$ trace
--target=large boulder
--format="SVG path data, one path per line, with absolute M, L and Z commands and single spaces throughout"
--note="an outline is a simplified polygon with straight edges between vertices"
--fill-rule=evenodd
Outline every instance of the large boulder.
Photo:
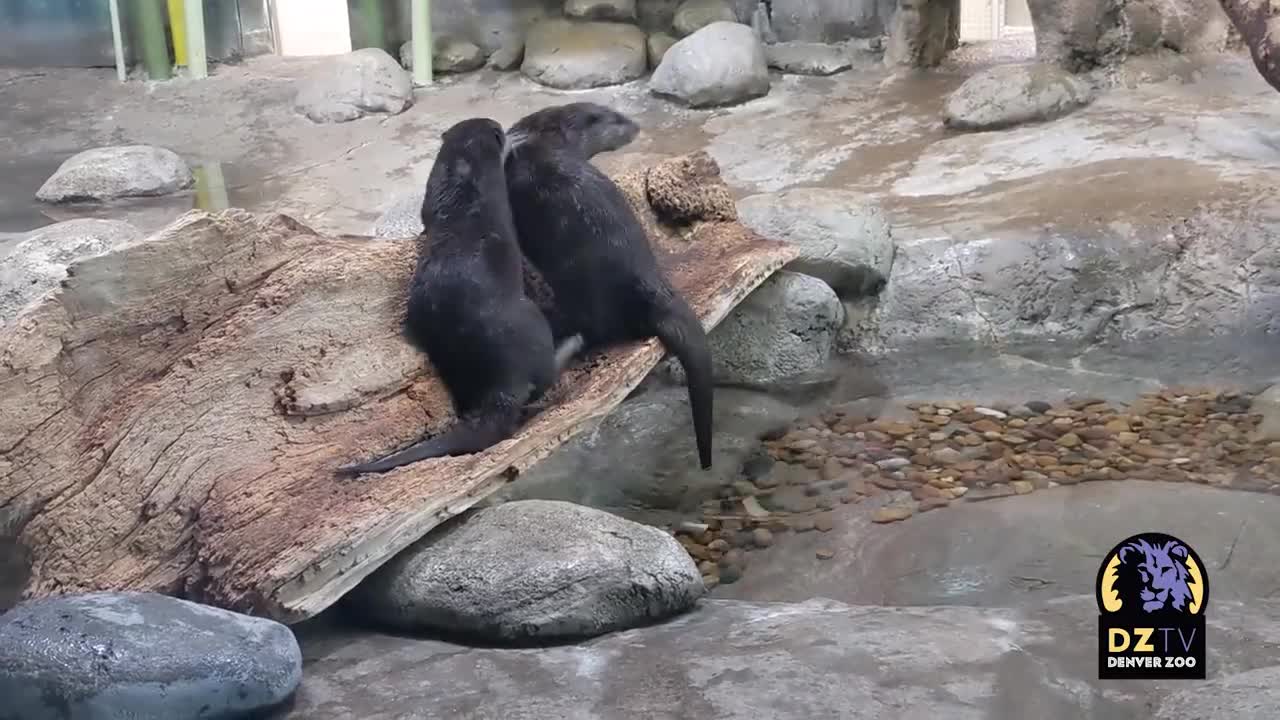
M 22 603 L 0 618 L 0 696 L 5 700 L 1 715 L 28 720 L 90 719 L 171 720 L 178 718 L 241 718 L 255 716 L 287 700 L 302 679 L 301 650 L 289 628 L 271 620 L 247 616 L 157 594 L 100 592 L 56 597 Z
M 130 224 L 121 221 L 96 219 L 77 219 L 54 224 L 29 232 L 0 262 L 0 325 L 7 323 L 26 305 L 57 287 L 66 274 L 66 267 L 78 258 L 102 253 L 120 245 L 140 239 L 143 234 Z
M 661 62 L 666 53 L 678 40 L 665 32 L 657 32 L 649 35 L 647 39 L 647 43 L 648 61 L 651 68 L 656 68 Z
M 673 18 L 672 25 L 674 30 L 678 36 L 685 37 L 714 22 L 737 22 L 738 19 L 732 7 L 724 0 L 684 0 L 677 9 Z
M 882 33 L 887 19 L 892 10 L 894 0 L 887 3 L 883 0 L 772 0 L 770 17 L 772 26 L 779 40 L 825 43 L 834 43 L 857 37 L 872 37 Z
M 717 384 L 766 389 L 782 389 L 799 382 L 809 382 L 827 369 L 837 333 L 844 321 L 844 309 L 835 291 L 823 280 L 795 272 L 783 271 L 775 274 L 752 293 L 709 333 L 708 339 L 713 357 L 714 375 Z
M 452 74 L 468 72 L 478 69 L 485 64 L 486 58 L 484 51 L 472 42 L 448 36 L 435 38 L 432 44 L 432 72 L 443 74 Z M 401 45 L 399 52 L 401 63 L 406 70 L 413 70 L 413 56 L 412 41 L 407 41 Z
M 348 596 L 353 608 L 377 623 L 402 630 L 442 632 L 488 642 L 555 641 L 591 637 L 667 619 L 692 608 L 705 589 L 696 565 L 675 539 L 661 530 L 568 502 L 531 500 L 501 504 L 469 512 L 408 548 L 370 576 Z
M 636 19 L 636 0 L 565 0 L 564 13 L 567 17 L 592 20 L 621 21 L 628 21 Z
M 1037 56 L 1041 61 L 1060 64 L 1072 71 L 1087 70 L 1097 66 L 1117 64 L 1128 56 L 1167 48 L 1188 53 L 1222 50 L 1226 47 L 1231 25 L 1219 3 L 1206 0 L 1027 0 L 1035 29 Z
M 381 48 L 363 48 L 346 54 L 328 58 L 317 66 L 301 83 L 295 102 L 296 109 L 314 122 L 322 123 L 348 122 L 372 113 L 399 114 L 411 106 L 413 93 L 411 76 L 391 55 Z
M 494 500 L 550 499 L 574 502 L 621 515 L 636 521 L 658 524 L 672 522 L 698 511 L 704 501 L 715 498 L 721 487 L 740 478 L 739 470 L 745 460 L 759 448 L 759 435 L 794 420 L 798 411 L 793 406 L 765 393 L 733 388 L 716 389 L 712 469 L 703 471 L 698 465 L 687 388 L 657 386 L 625 401 L 593 428 L 579 434 L 500 491 Z
M 841 299 L 847 300 L 877 294 L 887 281 L 893 262 L 895 247 L 890 225 L 882 209 L 859 193 L 845 190 L 818 188 L 794 188 L 775 193 L 758 194 L 740 200 L 737 204 L 740 221 L 764 237 L 785 241 L 802 249 L 800 257 L 788 265 L 787 269 L 822 279 L 833 288 Z
M 853 50 L 845 46 L 821 43 L 799 42 L 781 42 L 764 45 L 764 49 L 768 66 L 785 74 L 828 76 L 852 68 Z
M 528 31 L 521 71 L 529 78 L 541 84 L 558 89 L 581 89 L 625 83 L 643 76 L 648 69 L 645 33 L 633 25 L 620 23 L 578 21 L 563 19 L 551 19 L 535 23 Z
M 949 128 L 974 131 L 1002 129 L 1026 123 L 1056 119 L 1088 104 L 1094 97 L 1093 87 L 1082 78 L 1068 72 L 1059 65 L 1042 63 L 1000 65 L 986 69 L 969 78 L 948 97 L 944 112 L 944 124 Z
M 761 42 L 749 26 L 731 22 L 714 22 L 674 44 L 666 53 L 650 79 L 650 91 L 657 95 L 671 98 L 690 107 L 699 108 L 737 104 L 767 94 L 770 86 L 767 62 Z
M 81 152 L 64 161 L 54 173 L 36 192 L 37 199 L 47 202 L 97 201 L 133 197 L 162 196 L 194 185 L 194 177 L 186 162 L 172 150 L 146 145 L 130 145 L 97 148 Z

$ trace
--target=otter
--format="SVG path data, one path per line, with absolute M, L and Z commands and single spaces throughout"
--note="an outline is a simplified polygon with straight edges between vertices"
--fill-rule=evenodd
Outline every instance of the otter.
M 548 319 L 524 292 L 523 257 L 519 247 L 508 198 L 503 163 L 509 145 L 503 127 L 490 118 L 473 118 L 457 123 L 443 133 L 442 144 L 428 178 L 422 212 L 424 230 L 418 237 L 418 260 L 410 283 L 403 331 L 407 340 L 425 353 L 451 398 L 457 420 L 449 430 L 380 459 L 338 468 L 340 476 L 384 471 L 428 458 L 476 453 L 509 438 L 528 417 L 529 409 L 555 382 L 584 342 L 578 333 L 554 340 Z
M 656 336 L 685 368 L 699 460 L 703 470 L 712 467 L 713 392 L 711 356 L 702 323 L 660 269 L 644 229 L 618 186 L 589 162 L 593 155 L 625 146 L 635 138 L 640 129 L 629 117 L 597 103 L 579 102 L 545 108 L 524 117 L 509 128 L 510 149 L 505 163 L 507 184 L 519 242 L 525 256 L 549 286 L 555 298 L 554 336 L 581 335 L 584 352 Z

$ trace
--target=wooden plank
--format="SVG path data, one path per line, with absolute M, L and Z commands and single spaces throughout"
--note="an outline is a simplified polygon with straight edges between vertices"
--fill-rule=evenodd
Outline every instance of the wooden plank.
M 192 211 L 154 237 L 75 264 L 64 286 L 0 331 L 0 527 L 6 518 L 34 559 L 26 596 L 90 589 L 151 589 L 295 623 L 320 612 L 401 549 L 513 478 L 622 401 L 664 355 L 656 341 L 623 346 L 570 370 L 549 396 L 554 404 L 513 438 L 477 455 L 433 460 L 355 481 L 336 478 L 331 471 L 341 463 L 394 449 L 450 422 L 449 401 L 427 365 L 399 336 L 404 290 L 414 259 L 413 242 L 324 237 L 288 218 L 230 210 L 214 213 Z M 734 221 L 733 203 L 713 161 L 700 152 L 617 177 L 645 222 L 662 262 L 708 328 L 713 326 L 762 281 L 795 256 L 790 247 L 761 238 Z M 665 219 L 707 218 L 677 225 Z

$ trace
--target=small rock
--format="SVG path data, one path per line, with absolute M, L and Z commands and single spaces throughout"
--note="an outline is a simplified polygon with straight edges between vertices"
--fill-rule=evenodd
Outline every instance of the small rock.
M 399 114 L 412 105 L 413 96 L 411 75 L 382 48 L 363 48 L 346 54 L 324 59 L 300 84 L 295 104 L 297 110 L 315 123 L 337 123 L 350 121 L 372 113 Z
M 540 84 L 559 89 L 582 89 L 620 84 L 642 77 L 648 68 L 648 55 L 645 33 L 629 23 L 577 21 L 560 18 L 540 20 L 529 27 L 525 40 L 525 51 L 521 69 L 523 74 Z
M 1086 81 L 1053 64 L 1034 63 L 1030 64 L 1003 64 L 986 69 L 968 79 L 948 97 L 944 114 L 944 125 L 959 130 L 997 130 L 1030 122 L 1045 121 L 1061 117 L 1092 101 L 1094 92 Z
M 720 577 L 717 575 L 707 575 L 702 578 L 705 591 L 708 592 L 712 590 L 720 584 Z
M 99 201 L 133 197 L 163 196 L 190 187 L 194 184 L 194 177 L 186 162 L 170 149 L 145 145 L 128 145 L 104 147 L 83 151 L 65 160 L 37 191 L 36 198 L 41 201 L 51 203 L 83 201 Z
M 1016 494 L 1021 495 L 1031 494 L 1036 488 L 1032 482 L 1025 480 L 1017 480 L 1011 482 L 1010 485 Z
M 850 69 L 852 65 L 851 53 L 844 47 L 815 42 L 783 42 L 764 45 L 765 56 L 768 66 L 786 74 L 818 76 L 829 76 Z
M 720 584 L 731 584 L 736 582 L 742 578 L 742 568 L 735 566 L 721 568 L 719 579 Z
M 733 9 L 723 0 L 684 0 L 677 9 L 672 22 L 673 28 L 678 35 L 682 37 L 688 36 L 700 29 L 715 22 L 737 22 L 737 17 Z
M 815 551 L 816 558 L 820 560 L 828 560 L 835 557 L 835 553 L 833 550 L 825 548 L 820 548 Z
M 1000 420 L 1008 419 L 1008 414 L 1002 411 L 991 408 L 978 406 L 974 408 L 974 412 L 983 415 Z
M 127 718 L 141 720 L 168 720 L 175 718 L 258 716 L 287 700 L 302 679 L 302 656 L 291 629 L 279 623 L 151 593 L 125 592 L 93 592 L 24 602 L 0 617 L 0 692 L 6 717 L 39 720 L 43 718 Z
M 442 74 L 457 74 L 477 70 L 485 64 L 485 55 L 483 50 L 472 42 L 447 36 L 434 39 L 432 46 L 432 71 Z M 412 70 L 413 60 L 412 41 L 406 41 L 400 49 L 401 64 L 408 70 Z
M 564 15 L 568 17 L 591 20 L 612 21 L 628 21 L 636 19 L 636 0 L 565 0 L 564 9 Z
M 886 506 L 877 510 L 872 517 L 872 522 L 877 523 L 888 523 L 900 521 L 907 519 L 913 515 L 914 509 L 910 507 L 902 506 Z
M 1137 433 L 1129 432 L 1122 432 L 1117 434 L 1116 439 L 1119 444 L 1123 446 L 1131 446 L 1137 444 L 1141 438 Z
M 924 513 L 933 510 L 949 506 L 952 501 L 948 498 L 941 498 L 935 497 L 933 498 L 928 498 L 919 502 L 918 508 L 920 513 Z
M 734 22 L 713 22 L 671 46 L 650 78 L 650 89 L 654 94 L 672 98 L 688 106 L 697 108 L 737 104 L 767 94 L 771 85 L 763 47 L 750 27 Z
M 1122 418 L 1115 418 L 1110 420 L 1104 425 L 1104 429 L 1111 434 L 1115 434 L 1128 433 L 1131 429 L 1129 422 Z
M 743 480 L 737 480 L 732 483 L 732 488 L 738 495 L 746 497 L 755 495 L 758 491 L 757 487 L 749 481 Z
M 518 69 L 523 61 L 525 46 L 522 35 L 510 38 L 490 54 L 486 63 L 489 68 L 500 71 L 510 71 Z
M 666 33 L 658 32 L 649 35 L 647 39 L 647 55 L 650 68 L 656 68 L 661 62 L 664 56 L 677 41 L 677 39 Z
M 705 590 L 703 579 L 682 544 L 663 531 L 590 508 L 560 501 L 522 500 L 469 511 L 457 522 L 430 534 L 383 565 L 348 595 L 355 609 L 378 622 L 405 631 L 444 630 L 491 641 L 584 638 L 664 619 L 690 609 Z
M 906 458 L 898 457 L 893 457 L 875 462 L 876 465 L 883 470 L 890 471 L 901 469 L 911 464 L 911 461 Z
M 1079 436 L 1073 432 L 1068 432 L 1057 439 L 1057 444 L 1063 447 L 1071 448 L 1079 446 L 1082 442 Z
M 1047 402 L 1037 400 L 1033 400 L 1025 403 L 1025 407 L 1033 413 L 1036 414 L 1044 414 L 1053 407 Z
M 961 452 L 949 447 L 942 447 L 932 451 L 932 458 L 936 464 L 943 465 L 954 465 L 966 460 Z
M 718 538 L 707 544 L 707 548 L 714 553 L 724 553 L 731 549 L 728 541 L 722 538 Z
M 812 517 L 806 516 L 802 516 L 793 518 L 789 520 L 789 525 L 791 529 L 798 533 L 802 533 L 811 531 L 815 529 L 815 521 Z
M 762 507 L 756 497 L 753 496 L 743 497 L 742 504 L 744 509 L 751 518 L 761 519 L 769 517 L 769 512 Z
M 708 560 L 703 560 L 698 565 L 698 569 L 703 576 L 712 575 L 718 575 L 719 567 L 715 562 Z
M 830 532 L 834 527 L 834 516 L 829 512 L 824 512 L 818 514 L 814 519 L 814 528 L 820 532 Z
M 757 528 L 752 531 L 752 540 L 755 546 L 762 548 L 770 547 L 774 541 L 773 535 L 771 531 L 765 528 Z

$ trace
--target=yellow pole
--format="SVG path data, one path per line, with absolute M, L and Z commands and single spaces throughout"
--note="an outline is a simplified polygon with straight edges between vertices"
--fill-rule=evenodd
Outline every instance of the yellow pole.
M 175 65 L 182 67 L 187 67 L 187 57 L 186 28 L 183 0 L 167 0 L 169 20 L 175 56 Z

